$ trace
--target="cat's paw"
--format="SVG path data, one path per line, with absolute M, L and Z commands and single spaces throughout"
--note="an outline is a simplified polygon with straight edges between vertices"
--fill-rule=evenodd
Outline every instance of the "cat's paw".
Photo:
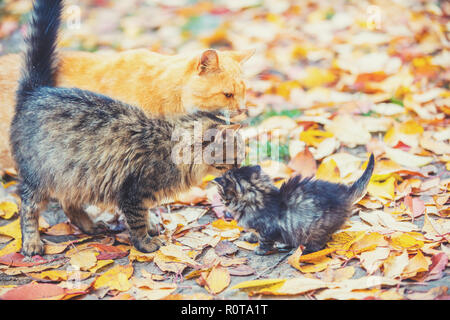
M 277 243 L 275 246 L 276 250 L 281 253 L 285 253 L 290 252 L 293 248 L 293 247 L 287 244 L 281 243 Z
M 258 238 L 256 234 L 252 232 L 247 232 L 249 233 L 245 233 L 242 237 L 242 240 L 251 243 L 256 243 L 258 242 Z
M 257 255 L 262 255 L 260 256 L 268 255 L 278 252 L 272 247 L 270 248 L 258 246 L 255 250 L 254 253 Z
M 164 244 L 161 240 L 156 237 L 154 237 L 146 236 L 144 239 L 136 240 L 133 243 L 136 249 L 141 252 L 145 253 L 149 253 L 153 252 L 157 250 Z
M 38 255 L 40 256 L 44 254 L 44 245 L 42 241 L 38 238 L 33 239 L 27 240 L 22 243 L 22 247 L 21 251 L 23 255 L 32 257 L 33 256 Z

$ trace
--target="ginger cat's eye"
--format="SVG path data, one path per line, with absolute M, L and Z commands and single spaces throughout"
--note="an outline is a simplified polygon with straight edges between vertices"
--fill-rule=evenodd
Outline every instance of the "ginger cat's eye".
M 225 97 L 227 98 L 231 98 L 235 95 L 232 93 L 224 93 Z

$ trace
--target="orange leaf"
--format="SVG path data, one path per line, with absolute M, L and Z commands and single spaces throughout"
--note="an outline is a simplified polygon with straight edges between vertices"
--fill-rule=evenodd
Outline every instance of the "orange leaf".
M 301 152 L 300 152 L 289 162 L 288 166 L 292 169 L 297 173 L 302 175 L 304 177 L 314 176 L 317 170 L 317 166 L 316 161 L 311 153 L 307 147 L 304 148 L 306 149 Z
M 125 291 L 129 290 L 132 286 L 129 279 L 132 275 L 134 270 L 132 265 L 131 264 L 127 265 L 117 265 L 113 267 L 98 277 L 95 281 L 93 285 L 94 288 L 97 289 L 104 287 L 108 287 L 112 290 Z
M 229 273 L 227 269 L 223 267 L 219 266 L 214 266 L 206 278 L 206 287 L 208 291 L 212 294 L 217 294 L 223 291 L 230 284 L 231 278 Z

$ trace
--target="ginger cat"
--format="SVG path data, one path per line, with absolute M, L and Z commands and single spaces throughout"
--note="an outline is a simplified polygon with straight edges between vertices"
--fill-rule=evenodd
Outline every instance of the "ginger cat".
M 174 114 L 191 113 L 198 109 L 209 111 L 220 109 L 237 110 L 244 107 L 245 92 L 246 88 L 242 79 L 241 64 L 253 55 L 253 51 L 225 51 L 221 52 L 210 49 L 197 54 L 185 55 L 163 55 L 144 49 L 139 49 L 105 54 L 84 52 L 66 51 L 60 52 L 60 61 L 55 85 L 65 87 L 75 87 L 103 94 L 130 104 L 139 106 L 148 114 Z M 0 56 L 0 169 L 13 168 L 14 163 L 11 157 L 9 142 L 9 130 L 14 111 L 16 89 L 20 74 L 21 56 L 17 54 Z

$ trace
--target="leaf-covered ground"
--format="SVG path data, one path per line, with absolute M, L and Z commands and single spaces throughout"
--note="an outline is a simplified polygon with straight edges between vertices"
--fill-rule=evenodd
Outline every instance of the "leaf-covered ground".
M 67 24 L 61 35 L 61 47 L 90 51 L 121 50 L 142 47 L 165 53 L 179 53 L 207 47 L 222 49 L 256 49 L 256 54 L 245 65 L 248 89 L 249 126 L 241 130 L 248 141 L 248 164 L 257 161 L 278 185 L 291 176 L 299 173 L 337 182 L 352 183 L 360 176 L 370 152 L 376 155 L 376 168 L 366 196 L 357 204 L 355 213 L 322 251 L 304 256 L 299 248 L 295 253 L 260 257 L 252 253 L 255 246 L 239 239 L 244 230 L 223 216 L 208 176 L 200 188 L 152 211 L 161 222 L 161 233 L 167 244 L 154 254 L 142 254 L 131 248 L 127 231 L 96 237 L 83 235 L 69 223 L 57 204 L 51 204 L 40 220 L 41 233 L 46 243 L 46 255 L 25 260 L 20 254 L 20 232 L 14 171 L 0 168 L 4 175 L 0 195 L 0 298 L 104 299 L 245 299 L 250 297 L 302 299 L 448 299 L 450 240 L 449 172 L 450 168 L 450 100 L 449 3 L 445 1 L 301 1 L 258 0 L 201 2 L 179 0 L 163 1 L 69 1 L 81 13 L 80 28 L 76 28 L 76 19 Z M 31 1 L 2 0 L 0 4 L 0 53 L 18 52 Z M 95 215 L 117 230 L 123 226 L 122 220 L 109 213 Z

